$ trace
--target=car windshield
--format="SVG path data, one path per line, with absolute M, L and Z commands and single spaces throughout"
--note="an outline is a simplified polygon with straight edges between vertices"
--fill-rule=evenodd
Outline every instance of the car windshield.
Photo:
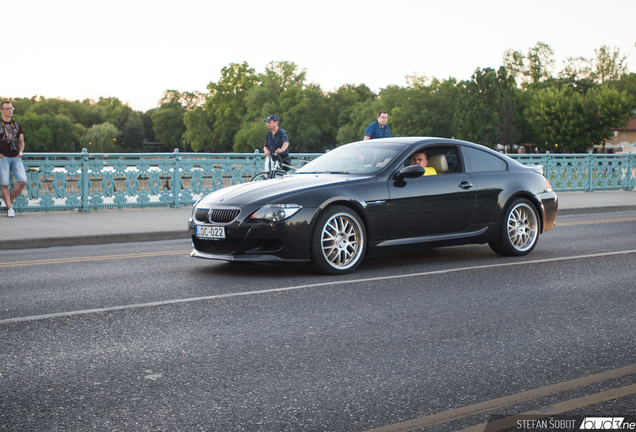
M 404 147 L 400 145 L 391 144 L 375 145 L 370 145 L 368 142 L 362 143 L 351 144 L 336 148 L 319 157 L 296 171 L 299 174 L 329 173 L 338 174 L 372 174 L 378 172 L 391 162 Z

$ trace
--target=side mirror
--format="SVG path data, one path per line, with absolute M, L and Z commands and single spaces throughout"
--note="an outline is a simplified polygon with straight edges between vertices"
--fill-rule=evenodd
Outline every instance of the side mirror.
M 400 179 L 409 178 L 415 178 L 423 176 L 425 172 L 425 168 L 414 164 L 415 165 L 410 165 L 404 168 L 397 173 L 396 178 Z

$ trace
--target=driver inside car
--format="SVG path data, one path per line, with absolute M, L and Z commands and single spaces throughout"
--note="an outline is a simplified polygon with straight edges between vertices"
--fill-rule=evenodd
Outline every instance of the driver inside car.
M 434 175 L 438 174 L 434 167 L 428 167 L 428 155 L 424 152 L 419 152 L 411 155 L 411 165 L 420 165 L 425 169 L 424 176 Z

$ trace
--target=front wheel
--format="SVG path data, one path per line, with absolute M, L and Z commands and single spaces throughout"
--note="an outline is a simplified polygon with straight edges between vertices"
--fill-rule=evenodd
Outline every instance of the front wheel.
M 271 178 L 278 178 L 282 177 L 286 175 L 285 171 L 281 170 L 276 170 L 273 172 L 273 176 L 270 172 L 262 172 L 257 174 L 253 177 L 252 177 L 251 181 L 258 181 L 267 180 Z
M 333 206 L 326 209 L 319 215 L 314 228 L 311 245 L 312 262 L 318 271 L 328 274 L 343 274 L 353 271 L 361 262 L 366 245 L 366 235 L 364 226 L 357 214 L 349 208 L 342 206 Z
M 539 220 L 537 212 L 534 206 L 527 199 L 515 199 L 507 208 L 502 221 L 502 225 L 501 240 L 496 243 L 488 243 L 493 251 L 501 255 L 520 256 L 529 254 L 535 247 L 538 241 L 539 233 Z

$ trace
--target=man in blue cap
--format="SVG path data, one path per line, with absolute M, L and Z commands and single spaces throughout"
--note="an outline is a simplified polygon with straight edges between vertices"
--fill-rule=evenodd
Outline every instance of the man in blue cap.
M 269 131 L 266 137 L 264 148 L 265 155 L 267 156 L 273 153 L 280 155 L 281 159 L 283 160 L 287 159 L 289 154 L 288 150 L 289 144 L 289 139 L 286 131 L 278 126 L 278 119 L 276 115 L 271 115 L 264 120 L 267 124 Z M 267 166 L 266 171 L 270 170 Z

